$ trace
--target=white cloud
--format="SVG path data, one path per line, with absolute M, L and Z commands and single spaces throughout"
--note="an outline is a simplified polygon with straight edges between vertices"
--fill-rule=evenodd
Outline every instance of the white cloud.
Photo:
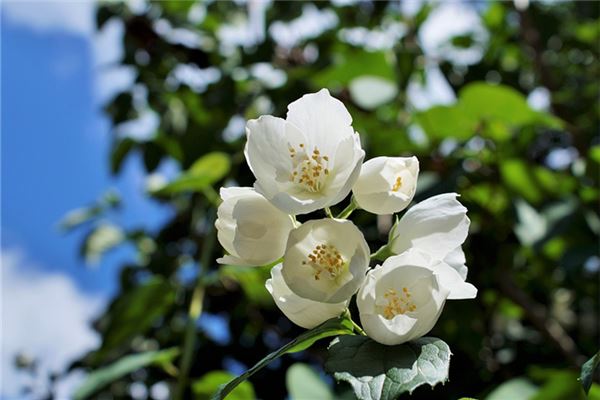
M 36 358 L 41 376 L 46 377 L 48 373 L 63 371 L 71 361 L 99 344 L 99 337 L 89 326 L 91 320 L 101 309 L 104 302 L 102 298 L 84 293 L 76 287 L 70 278 L 63 274 L 47 272 L 42 268 L 32 263 L 19 249 L 1 249 L 1 295 L 2 325 L 0 341 L 2 345 L 0 397 L 16 398 L 24 384 L 31 381 L 28 375 L 14 368 L 14 359 L 17 354 L 22 353 Z M 68 394 L 81 382 L 82 374 L 75 372 L 60 381 L 57 387 L 58 391 L 57 398 L 69 398 Z M 44 380 L 33 382 L 41 391 Z
M 87 36 L 92 34 L 94 30 L 94 20 L 95 2 L 90 0 L 85 1 L 35 1 L 37 2 L 10 0 L 2 2 L 2 10 L 9 19 L 14 23 L 27 26 L 39 32 L 52 31 L 59 30 Z
M 87 39 L 92 50 L 93 63 L 95 76 L 94 85 L 96 100 L 99 104 L 103 104 L 115 94 L 131 86 L 135 78 L 134 72 L 130 69 L 117 65 L 123 55 L 122 39 L 124 31 L 122 22 L 117 20 L 111 20 L 107 22 L 101 31 L 97 32 L 95 24 L 95 14 L 97 2 L 92 0 L 58 1 L 23 1 L 9 0 L 1 3 L 2 11 L 12 23 L 23 26 L 40 33 L 53 32 L 62 32 L 79 36 Z M 81 54 L 67 54 L 52 61 L 59 77 L 69 76 L 71 72 L 81 64 L 76 58 L 86 56 Z M 131 8 L 138 3 L 144 5 L 142 1 L 128 3 Z

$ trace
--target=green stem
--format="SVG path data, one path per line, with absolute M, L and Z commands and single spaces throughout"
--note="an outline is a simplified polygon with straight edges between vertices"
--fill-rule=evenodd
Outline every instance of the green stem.
M 324 209 L 327 216 L 327 217 L 331 218 L 335 218 L 334 217 L 329 207 L 325 207 Z
M 192 296 L 188 312 L 188 318 L 185 329 L 182 357 L 180 362 L 178 380 L 177 386 L 174 399 L 182 399 L 188 382 L 188 375 L 192 362 L 196 341 L 196 322 L 202 313 L 204 296 L 205 291 L 203 282 L 204 276 L 208 269 L 208 265 L 215 242 L 214 221 L 214 210 L 209 210 L 208 224 L 209 228 L 205 235 L 200 262 L 200 266 L 196 284 Z
M 343 317 L 350 321 L 353 327 L 353 330 L 359 333 L 360 335 L 367 336 L 366 332 L 354 321 L 353 322 L 352 317 L 349 309 L 347 307 L 342 315 L 342 317 Z
M 358 206 L 355 201 L 353 196 L 350 203 L 342 212 L 340 212 L 336 218 L 341 219 L 345 219 L 349 217 L 352 213 L 352 212 L 358 208 Z
M 374 253 L 370 255 L 371 260 L 375 260 L 384 261 L 393 254 L 388 246 L 388 245 L 384 245 Z
M 350 320 L 352 323 L 354 330 L 358 332 L 360 335 L 367 336 L 366 332 L 360 327 L 357 323 L 350 319 Z

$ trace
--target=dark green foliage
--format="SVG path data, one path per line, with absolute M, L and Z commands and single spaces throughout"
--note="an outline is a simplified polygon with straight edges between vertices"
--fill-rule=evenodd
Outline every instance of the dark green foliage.
M 598 351 L 598 268 L 599 200 L 599 162 L 598 53 L 600 8 L 596 2 L 532 3 L 521 12 L 510 1 L 481 5 L 490 40 L 480 61 L 467 67 L 440 60 L 440 68 L 457 95 L 457 103 L 416 111 L 407 99 L 408 82 L 423 80 L 426 62 L 417 34 L 434 5 L 426 5 L 413 17 L 402 16 L 392 2 L 363 2 L 349 8 L 318 1 L 316 8 L 332 10 L 339 22 L 335 28 L 301 41 L 288 51 L 277 45 L 266 28 L 266 39 L 258 45 L 234 46 L 229 54 L 220 52 L 219 28 L 246 15 L 246 6 L 219 0 L 206 5 L 206 17 L 198 22 L 187 17 L 195 2 L 150 2 L 144 12 L 134 14 L 126 4 L 103 3 L 96 14 L 99 28 L 113 17 L 123 22 L 125 28 L 123 64 L 136 70 L 136 85 L 146 94 L 140 106 L 130 90 L 119 94 L 104 107 L 116 128 L 147 110 L 159 115 L 159 126 L 153 137 L 143 142 L 117 134 L 106 167 L 118 175 L 127 158 L 139 153 L 148 172 L 155 171 L 165 159 L 177 162 L 184 173 L 166 186 L 152 187 L 147 195 L 173 209 L 171 219 L 155 231 L 109 223 L 113 207 L 94 206 L 64 226 L 94 222 L 82 248 L 85 257 L 92 260 L 119 243 L 134 244 L 140 255 L 122 268 L 119 294 L 96 323 L 103 345 L 74 364 L 89 371 L 101 371 L 141 351 L 184 347 L 186 325 L 193 329 L 192 357 L 187 375 L 180 379 L 174 376 L 183 361 L 176 355 L 172 365 L 144 369 L 144 383 L 168 382 L 172 395 L 203 398 L 226 378 L 207 374 L 225 370 L 233 359 L 247 368 L 304 331 L 292 325 L 274 306 L 262 286 L 269 272 L 262 268 L 243 270 L 219 267 L 214 260 L 223 253 L 211 238 L 218 188 L 226 181 L 249 187 L 255 181 L 243 157 L 244 138 L 223 134 L 233 117 L 250 119 L 266 113 L 284 118 L 287 105 L 302 95 L 326 87 L 347 105 L 368 156 L 419 156 L 421 176 L 416 202 L 436 193 L 456 191 L 469 211 L 472 230 L 465 246 L 470 281 L 480 289 L 475 302 L 447 302 L 443 315 L 430 335 L 442 338 L 453 350 L 448 383 L 414 391 L 411 399 L 484 397 L 501 384 L 518 378 L 516 387 L 561 393 L 559 389 L 543 389 L 552 381 L 570 394 L 584 355 Z M 298 361 L 321 367 L 326 353 L 323 344 L 281 359 L 249 378 L 257 398 L 279 399 L 287 397 L 286 368 Z M 340 30 L 360 26 L 375 30 L 394 21 L 405 23 L 406 33 L 389 49 L 373 51 L 340 40 Z M 180 64 L 201 68 L 216 67 L 221 77 L 203 89 L 172 83 L 171 72 Z M 225 317 L 231 340 L 218 341 L 195 323 L 195 306 L 203 313 Z M 375 216 L 357 210 L 353 215 L 374 251 L 386 243 L 387 232 L 378 228 Z M 299 2 L 276 2 L 266 12 L 266 27 L 297 18 L 306 4 Z M 127 398 L 126 387 L 140 377 L 128 370 L 97 390 L 98 395 Z M 268 63 L 286 75 L 283 86 L 270 85 L 250 73 L 255 63 Z M 195 44 L 177 41 L 157 29 L 158 20 L 200 34 Z M 527 94 L 540 85 L 551 93 L 548 112 L 534 111 L 526 101 Z M 554 171 L 545 160 L 557 148 L 576 154 L 574 162 Z M 363 89 L 375 80 L 392 94 L 373 99 Z M 200 275 L 197 281 L 183 280 L 179 271 L 190 264 Z M 469 46 L 474 38 L 461 36 L 451 40 L 456 47 Z M 554 370 L 557 374 L 541 376 L 535 365 Z M 349 388 L 345 384 L 335 386 L 336 396 Z M 346 207 L 347 201 L 333 208 L 334 215 Z M 425 132 L 415 140 L 415 129 Z

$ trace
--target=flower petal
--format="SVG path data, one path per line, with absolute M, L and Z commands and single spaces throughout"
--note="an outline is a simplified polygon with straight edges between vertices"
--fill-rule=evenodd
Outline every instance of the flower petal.
M 281 273 L 282 264 L 278 264 L 271 269 L 271 278 L 266 281 L 265 286 L 274 299 L 277 306 L 293 323 L 307 329 L 310 329 L 333 317 L 340 315 L 348 307 L 349 300 L 338 303 L 322 303 L 302 298 L 291 291 L 285 282 Z
M 327 89 L 323 89 L 316 93 L 307 94 L 295 101 L 289 104 L 286 120 L 296 126 L 299 130 L 303 132 L 307 139 L 307 145 L 311 146 L 318 145 L 319 149 L 327 154 L 333 154 L 339 142 L 355 133 L 351 126 L 352 118 L 343 103 L 337 99 L 331 96 Z
M 423 250 L 435 258 L 442 260 L 451 252 L 461 245 L 466 239 L 470 222 L 466 215 L 467 209 L 458 202 L 456 193 L 446 193 L 429 198 L 410 208 L 397 224 L 394 232 L 396 236 L 392 238 L 391 247 L 393 253 L 399 254 L 412 247 Z

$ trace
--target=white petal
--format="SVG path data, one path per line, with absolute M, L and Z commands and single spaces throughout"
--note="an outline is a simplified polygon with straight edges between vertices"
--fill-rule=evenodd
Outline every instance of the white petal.
M 329 319 L 340 315 L 347 307 L 350 300 L 333 304 L 329 303 L 323 303 L 305 299 L 293 293 L 286 284 L 281 273 L 282 265 L 278 263 L 271 271 L 271 279 L 267 280 L 265 286 L 274 299 L 276 304 L 285 315 L 293 322 L 298 325 L 307 329 L 310 329 Z
M 364 159 L 365 153 L 360 146 L 360 138 L 355 134 L 341 142 L 334 157 L 334 167 L 331 174 L 332 180 L 327 189 L 328 194 L 330 198 L 325 206 L 335 205 L 344 199 L 350 192 L 360 174 L 362 163 Z
M 305 95 L 299 99 L 289 104 L 286 120 L 293 124 L 303 132 L 308 141 L 307 145 L 317 145 L 321 151 L 327 154 L 331 154 L 337 147 L 339 142 L 355 133 L 351 126 L 352 119 L 346 108 L 342 102 L 331 96 L 327 89 L 322 89 L 319 92 Z
M 394 318 L 392 323 L 380 315 L 368 314 L 362 314 L 361 312 L 360 317 L 361 324 L 368 336 L 379 343 L 386 345 L 396 345 L 404 343 L 412 339 L 412 330 L 417 322 L 417 319 L 411 317 L 406 315 L 399 315 Z
M 391 248 L 394 253 L 398 254 L 412 247 L 420 248 L 435 258 L 442 260 L 452 251 L 462 244 L 466 239 L 470 222 L 466 215 L 467 209 L 456 200 L 457 193 L 448 193 L 429 198 L 410 208 L 400 220 L 394 232 L 396 237 L 392 239 Z
M 465 282 L 456 269 L 443 262 L 437 262 L 432 265 L 432 269 L 439 279 L 440 285 L 446 288 L 450 291 L 448 298 L 450 300 L 475 298 L 477 294 L 477 290 L 475 286 L 469 283 Z
M 464 252 L 460 246 L 453 250 L 444 258 L 444 262 L 449 265 L 457 271 L 463 280 L 466 280 L 468 272 L 468 269 L 466 265 L 466 258 Z

